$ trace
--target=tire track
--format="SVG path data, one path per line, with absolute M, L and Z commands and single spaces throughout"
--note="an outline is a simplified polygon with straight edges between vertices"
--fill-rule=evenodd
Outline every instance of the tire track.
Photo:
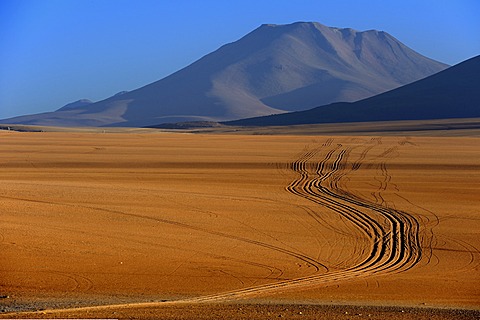
M 418 238 L 419 223 L 414 217 L 407 213 L 387 207 L 383 200 L 381 204 L 374 203 L 361 199 L 350 193 L 337 189 L 337 182 L 335 178 L 328 182 L 329 187 L 322 187 L 326 182 L 328 175 L 320 175 L 321 177 L 317 179 L 317 187 L 320 192 L 319 197 L 329 203 L 342 207 L 339 213 L 352 221 L 359 227 L 369 231 L 365 234 L 370 237 L 376 244 L 372 246 L 372 253 L 369 261 L 381 262 L 379 267 L 371 270 L 375 272 L 404 267 L 409 268 L 420 260 L 421 256 L 421 247 Z M 384 178 L 383 182 L 379 189 L 378 194 L 385 190 L 391 178 L 388 174 L 385 163 L 383 161 L 380 165 Z M 344 150 L 337 158 L 334 164 L 333 171 L 337 169 L 339 160 L 344 157 L 347 152 Z M 377 250 L 382 258 L 374 258 Z M 346 207 L 338 203 L 337 200 L 343 201 Z M 383 225 L 382 220 L 387 221 L 387 226 Z
M 383 274 L 407 271 L 417 264 L 422 259 L 422 252 L 419 235 L 420 223 L 409 213 L 387 206 L 382 196 L 380 203 L 372 202 L 361 198 L 339 187 L 339 180 L 349 172 L 345 165 L 353 148 L 346 148 L 339 144 L 327 152 L 322 160 L 312 163 L 315 156 L 319 153 L 320 149 L 307 150 L 296 160 L 290 164 L 290 169 L 296 172 L 299 176 L 285 189 L 289 192 L 335 212 L 355 227 L 357 232 L 369 245 L 356 251 L 361 256 L 356 265 L 342 270 L 282 281 L 270 284 L 223 293 L 183 300 L 178 302 L 191 303 L 216 302 L 243 299 L 258 295 L 281 292 L 286 290 L 311 287 L 338 281 Z M 383 177 L 377 194 L 381 196 L 381 192 L 386 189 L 391 180 L 384 160 L 378 166 Z M 368 145 L 350 170 L 354 171 L 360 168 L 362 162 L 373 147 Z M 396 151 L 396 148 L 390 148 L 376 158 L 384 159 Z M 310 210 L 309 214 L 317 221 L 321 219 L 318 213 Z
M 355 249 L 355 264 L 344 269 L 333 271 L 318 261 L 305 255 L 261 242 L 170 220 L 111 210 L 89 207 L 90 209 L 99 210 L 155 221 L 212 235 L 236 240 L 284 253 L 315 266 L 317 271 L 312 275 L 294 279 L 282 280 L 271 283 L 222 293 L 167 302 L 138 303 L 134 304 L 109 306 L 106 308 L 113 308 L 139 306 L 152 306 L 168 303 L 207 303 L 239 300 L 261 295 L 276 293 L 294 289 L 303 289 L 358 278 L 362 278 L 382 274 L 402 272 L 414 267 L 422 258 L 422 252 L 419 235 L 420 223 L 409 213 L 387 206 L 381 194 L 388 186 L 391 180 L 387 170 L 386 159 L 397 151 L 397 147 L 391 148 L 377 156 L 379 171 L 383 178 L 377 191 L 378 201 L 373 202 L 360 197 L 342 187 L 341 179 L 350 173 L 360 169 L 370 150 L 382 143 L 378 138 L 366 145 L 358 160 L 348 167 L 348 160 L 354 147 L 347 147 L 340 144 L 333 145 L 333 140 L 329 140 L 322 146 L 313 149 L 307 148 L 289 165 L 289 169 L 297 174 L 297 178 L 286 187 L 286 191 L 331 211 L 348 224 L 352 232 L 351 236 L 361 239 L 360 244 Z M 321 225 L 326 226 L 320 213 L 314 210 L 306 210 L 307 214 Z M 326 152 L 321 160 L 316 160 L 325 148 Z M 87 310 L 106 307 L 88 307 Z

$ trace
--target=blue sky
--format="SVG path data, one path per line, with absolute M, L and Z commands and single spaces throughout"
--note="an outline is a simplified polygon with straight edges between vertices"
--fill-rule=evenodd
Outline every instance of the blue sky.
M 300 21 L 316 21 L 331 27 L 348 27 L 360 30 L 376 29 L 386 31 L 414 50 L 428 57 L 450 64 L 455 64 L 480 53 L 480 1 L 476 0 L 372 0 L 368 1 L 356 0 L 333 1 L 313 0 L 228 0 L 0 0 L 0 119 L 25 114 L 52 111 L 68 103 L 84 98 L 98 101 L 124 90 L 132 90 L 162 78 L 184 67 L 226 43 L 235 41 L 263 23 L 285 24 Z

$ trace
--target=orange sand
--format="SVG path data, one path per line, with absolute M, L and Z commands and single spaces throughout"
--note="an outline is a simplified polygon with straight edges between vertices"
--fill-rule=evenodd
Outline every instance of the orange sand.
M 377 137 L 328 137 L 155 134 L 33 133 L 0 132 L 0 199 L 2 211 L 0 218 L 0 294 L 6 311 L 37 308 L 39 304 L 47 308 L 81 305 L 112 304 L 187 299 L 189 303 L 260 301 L 377 305 L 442 306 L 479 309 L 480 305 L 480 142 L 479 138 Z

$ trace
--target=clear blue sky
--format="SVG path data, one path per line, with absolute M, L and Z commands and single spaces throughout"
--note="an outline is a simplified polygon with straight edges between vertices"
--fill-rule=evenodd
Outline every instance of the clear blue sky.
M 428 57 L 450 64 L 455 64 L 480 53 L 480 0 L 352 0 L 334 1 L 312 0 L 86 0 L 0 0 L 0 119 L 23 114 L 52 111 L 68 103 L 84 98 L 98 101 L 124 90 L 132 90 L 162 78 L 184 67 L 224 44 L 236 40 L 264 23 L 284 24 L 299 21 L 316 21 L 332 27 L 349 27 L 359 30 L 376 29 L 386 31 L 414 50 Z

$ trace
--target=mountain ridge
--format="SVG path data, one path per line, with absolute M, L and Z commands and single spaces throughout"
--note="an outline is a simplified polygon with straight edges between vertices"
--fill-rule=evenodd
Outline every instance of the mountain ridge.
M 185 121 L 222 121 L 302 110 L 337 101 L 354 101 L 386 91 L 445 69 L 447 65 L 422 56 L 404 45 L 386 32 L 373 30 L 359 31 L 348 28 L 331 28 L 315 22 L 299 22 L 286 25 L 264 24 L 238 40 L 224 45 L 182 69 L 166 77 L 137 89 L 90 104 L 39 114 L 6 119 L 12 123 L 78 126 L 144 126 L 161 123 Z
M 236 126 L 278 126 L 310 124 L 382 121 L 470 118 L 480 117 L 480 59 L 479 55 L 433 75 L 387 92 L 352 103 L 339 102 L 317 107 L 309 110 L 294 112 L 282 115 L 276 115 L 223 122 L 221 124 Z

